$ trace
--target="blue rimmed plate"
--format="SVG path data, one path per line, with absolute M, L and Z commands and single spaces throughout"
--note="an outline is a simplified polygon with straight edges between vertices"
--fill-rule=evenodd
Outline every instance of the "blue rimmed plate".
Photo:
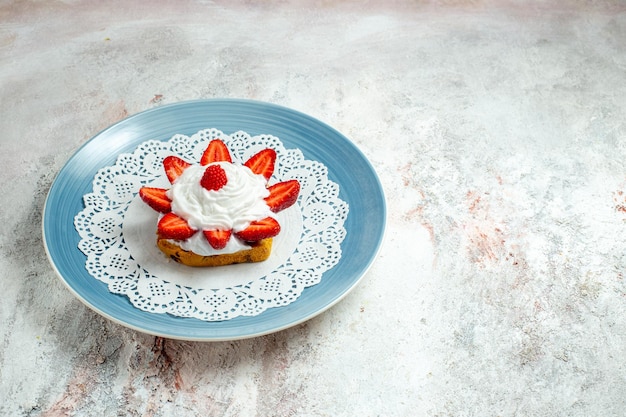
M 352 142 L 331 127 L 307 115 L 281 106 L 249 100 L 229 99 L 209 99 L 184 102 L 158 107 L 129 117 L 99 133 L 80 148 L 59 172 L 47 196 L 43 216 L 43 238 L 48 257 L 57 274 L 74 295 L 89 307 L 111 320 L 141 332 L 176 339 L 210 341 L 242 339 L 272 333 L 301 323 L 319 314 L 338 302 L 354 288 L 370 267 L 381 247 L 386 221 L 386 205 L 380 181 L 368 160 Z M 105 284 L 89 275 L 85 268 L 86 256 L 77 248 L 80 237 L 74 227 L 74 216 L 83 209 L 82 196 L 92 191 L 93 177 L 100 168 L 114 164 L 119 154 L 132 152 L 142 142 L 152 139 L 167 141 L 175 134 L 191 135 L 210 126 L 227 133 L 243 130 L 251 135 L 270 134 L 279 138 L 287 149 L 299 147 L 306 159 L 319 161 L 328 168 L 328 177 L 340 186 L 339 197 L 349 205 L 350 211 L 344 224 L 346 236 L 342 244 L 342 256 L 338 264 L 324 274 L 320 283 L 305 289 L 299 298 L 287 306 L 272 308 L 256 316 L 242 317 L 216 322 L 145 312 L 133 307 L 127 298 L 110 292 Z

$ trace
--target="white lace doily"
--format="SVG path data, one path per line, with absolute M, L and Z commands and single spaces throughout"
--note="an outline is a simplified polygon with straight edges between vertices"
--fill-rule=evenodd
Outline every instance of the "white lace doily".
M 87 257 L 86 268 L 90 275 L 107 284 L 110 292 L 125 295 L 136 308 L 153 313 L 167 313 L 181 317 L 192 317 L 207 321 L 217 321 L 258 314 L 272 307 L 285 306 L 296 300 L 305 288 L 319 283 L 323 273 L 336 265 L 341 256 L 341 245 L 346 233 L 343 225 L 348 213 L 348 204 L 339 199 L 339 186 L 328 179 L 326 166 L 316 161 L 305 160 L 300 149 L 286 149 L 278 138 L 270 135 L 251 136 L 241 131 L 228 135 L 216 129 L 205 129 L 191 136 L 176 135 L 166 142 L 152 140 L 141 143 L 132 154 L 120 154 L 115 165 L 100 169 L 93 180 L 93 192 L 83 196 L 85 208 L 75 216 L 74 224 L 81 238 L 79 248 Z M 137 190 L 146 185 L 169 188 L 161 161 L 168 155 L 177 155 L 192 163 L 197 163 L 210 140 L 221 138 L 228 147 L 235 163 L 241 163 L 263 148 L 270 147 L 277 151 L 276 169 L 269 184 L 290 179 L 298 179 L 301 187 L 298 203 L 276 215 L 281 225 L 281 232 L 274 240 L 271 257 L 265 262 L 205 268 L 188 267 L 170 260 L 156 246 L 156 226 L 158 214 L 141 201 Z

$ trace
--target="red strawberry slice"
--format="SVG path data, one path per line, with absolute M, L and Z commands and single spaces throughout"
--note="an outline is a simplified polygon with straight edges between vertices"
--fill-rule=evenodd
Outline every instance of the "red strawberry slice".
M 280 230 L 280 224 L 272 217 L 265 218 L 265 219 L 253 222 L 245 229 L 235 234 L 240 240 L 252 242 L 275 236 L 279 234 Z
M 150 187 L 142 187 L 139 191 L 139 195 L 142 200 L 153 209 L 159 212 L 163 213 L 167 213 L 171 211 L 171 201 L 166 194 L 168 190 L 166 189 Z
M 232 230 L 204 230 L 203 233 L 209 243 L 213 248 L 217 250 L 225 248 L 232 234 Z
M 163 160 L 163 164 L 168 180 L 172 183 L 181 175 L 183 171 L 191 165 L 191 164 L 187 162 L 176 156 L 168 156 Z
M 168 239 L 183 240 L 190 238 L 196 231 L 182 218 L 171 212 L 163 216 L 158 223 L 157 227 L 158 233 L 160 238 Z
M 213 139 L 209 144 L 202 156 L 200 160 L 200 165 L 207 165 L 214 162 L 227 162 L 232 163 L 232 159 L 229 151 L 227 147 L 222 140 L 218 139 Z
M 297 200 L 300 189 L 300 183 L 296 179 L 286 181 L 277 183 L 268 188 L 270 195 L 264 199 L 265 201 L 272 212 L 279 212 L 293 205 Z
M 204 188 L 208 190 L 218 190 L 224 186 L 227 182 L 226 172 L 224 170 L 221 166 L 217 164 L 213 164 L 208 166 L 205 171 L 201 180 L 200 181 L 200 185 Z
M 264 176 L 268 180 L 273 174 L 276 157 L 276 152 L 270 148 L 266 148 L 254 155 L 243 164 L 250 169 L 256 174 L 260 174 Z

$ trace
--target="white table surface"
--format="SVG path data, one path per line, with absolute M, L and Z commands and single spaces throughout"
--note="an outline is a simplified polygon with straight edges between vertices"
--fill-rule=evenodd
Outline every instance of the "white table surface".
M 615 2 L 514 2 L 510 1 L 378 2 L 191 1 L 25 2 L 8 0 L 0 4 L 0 190 L 2 196 L 0 246 L 0 415 L 7 416 L 482 416 L 623 416 L 626 404 L 626 7 Z M 168 340 L 132 331 L 100 316 L 76 300 L 57 277 L 46 258 L 41 235 L 41 214 L 48 189 L 68 158 L 94 134 L 129 115 L 167 103 L 211 97 L 249 98 L 283 105 L 314 116 L 341 131 L 363 151 L 379 175 L 388 200 L 388 225 L 381 253 L 363 280 L 340 304 L 302 325 L 271 335 L 231 342 L 202 343 Z

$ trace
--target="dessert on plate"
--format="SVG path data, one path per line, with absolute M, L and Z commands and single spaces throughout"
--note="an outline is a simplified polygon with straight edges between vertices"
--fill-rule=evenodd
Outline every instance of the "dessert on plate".
M 265 148 L 251 157 L 243 164 L 233 163 L 229 150 L 222 140 L 214 139 L 209 143 L 198 164 L 192 164 L 177 156 L 168 156 L 163 161 L 165 173 L 171 185 L 169 189 L 153 187 L 142 187 L 139 191 L 140 198 L 153 209 L 160 213 L 157 225 L 157 245 L 160 250 L 176 262 L 190 266 L 220 266 L 239 263 L 264 261 L 270 256 L 273 238 L 280 233 L 281 227 L 274 214 L 292 206 L 297 200 L 301 184 L 295 179 L 279 182 L 272 185 L 268 183 L 274 171 L 276 152 L 270 148 Z

